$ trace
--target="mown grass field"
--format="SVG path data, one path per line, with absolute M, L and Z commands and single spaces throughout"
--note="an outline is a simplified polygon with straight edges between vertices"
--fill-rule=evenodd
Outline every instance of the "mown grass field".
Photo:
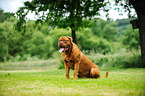
M 106 70 L 100 72 L 102 77 L 101 79 L 93 79 L 85 78 L 74 80 L 73 79 L 73 71 L 70 72 L 70 79 L 66 80 L 65 77 L 65 70 L 24 70 L 4 71 L 0 71 L 0 96 L 83 96 L 87 95 L 92 96 L 145 96 L 145 69 L 141 68 L 137 68 L 121 69 L 117 68 L 119 69 L 115 69 L 109 70 L 109 78 L 103 78 Z

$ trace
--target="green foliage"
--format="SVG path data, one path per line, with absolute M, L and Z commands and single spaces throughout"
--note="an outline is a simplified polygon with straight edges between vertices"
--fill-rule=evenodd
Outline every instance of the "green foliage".
M 90 23 L 91 29 L 91 30 L 93 33 L 93 34 L 98 36 L 99 37 L 107 39 L 109 41 L 116 41 L 117 40 L 116 36 L 118 32 L 118 28 L 116 28 L 114 27 L 118 24 L 115 22 L 113 22 L 105 21 L 101 19 L 95 19 L 91 20 L 91 25 Z
M 35 12 L 35 13 L 38 17 L 39 18 L 35 21 L 38 23 L 49 23 L 49 25 L 54 26 L 56 26 L 60 28 L 66 28 L 70 27 L 72 32 L 72 39 L 73 37 L 75 44 L 76 42 L 76 31 L 81 27 L 85 27 L 86 25 L 85 21 L 84 23 L 83 20 L 85 18 L 89 18 L 89 21 L 93 16 L 101 14 L 97 11 L 99 11 L 101 7 L 103 7 L 107 5 L 110 5 L 109 1 L 105 2 L 105 0 L 93 0 L 95 1 L 89 0 L 90 1 L 82 0 L 67 0 L 67 2 L 64 0 L 48 1 L 50 0 L 34 0 L 30 2 L 28 1 L 24 2 L 24 6 L 19 8 L 19 9 L 16 13 L 19 19 L 19 20 L 16 25 L 16 29 L 20 31 L 23 28 L 25 28 L 26 18 L 27 15 L 30 11 Z M 106 12 L 108 12 L 110 7 L 106 7 L 108 8 L 101 8 Z M 41 16 L 40 14 L 43 12 L 43 13 Z
M 102 66 L 110 67 L 108 66 L 117 67 L 144 67 L 143 62 L 144 64 L 144 61 L 139 59 L 140 57 L 138 50 L 139 43 L 138 30 L 132 30 L 130 26 L 128 29 L 124 29 L 124 34 L 120 35 L 117 35 L 118 29 L 122 30 L 120 29 L 123 27 L 118 27 L 117 23 L 116 22 L 106 21 L 100 19 L 96 19 L 90 20 L 84 19 L 84 23 L 86 27 L 90 27 L 89 28 L 85 28 L 83 27 L 77 31 L 77 38 L 78 46 L 84 54 L 90 55 L 90 57 L 88 56 L 94 63 L 98 65 L 104 67 Z M 13 24 L 14 24 L 18 21 L 15 17 L 11 17 L 1 23 L 0 30 L 0 54 L 0 61 L 13 61 L 11 62 L 19 61 L 36 60 L 52 58 L 57 58 L 62 56 L 58 56 L 58 40 L 60 36 L 71 36 L 71 28 L 69 27 L 65 28 L 53 27 L 46 23 L 44 24 L 37 23 L 37 27 L 35 22 L 31 20 L 27 22 L 25 30 L 23 30 L 19 31 L 15 30 Z M 63 61 L 59 59 L 57 63 L 58 63 L 59 69 L 64 68 Z M 135 55 L 132 55 L 130 51 L 131 49 L 135 49 L 138 53 L 135 53 Z M 121 51 L 124 47 L 128 49 L 128 51 L 123 52 Z M 100 54 L 102 55 L 97 55 L 95 54 Z M 57 55 L 54 56 L 54 54 L 57 54 Z
M 125 25 L 126 26 L 129 25 L 131 20 L 134 20 L 132 19 L 118 19 L 115 21 L 119 24 L 116 26 L 120 27 L 120 26 L 124 28 L 122 29 L 126 29 Z
M 132 26 L 128 26 L 127 30 L 124 31 L 124 34 L 122 39 L 122 43 L 128 47 L 129 49 L 133 49 L 134 48 L 135 49 L 139 49 L 139 34 L 138 30 L 134 30 L 130 27 Z
M 104 21 L 105 20 L 94 18 L 96 19 L 91 20 L 91 25 L 90 23 L 91 29 L 91 30 L 93 33 L 94 34 L 98 36 L 99 37 L 103 37 L 103 35 L 102 31 L 105 25 L 107 25 L 108 22 Z
M 0 57 L 0 61 L 4 61 L 4 58 L 5 60 L 8 54 L 8 46 L 6 45 L 7 43 L 7 34 L 6 33 L 1 31 L 0 34 L 0 41 L 1 39 L 0 47 L 1 45 L 0 50 L 0 54 L 1 52 Z M 0 30 L 3 30 L 1 28 L 0 26 Z
M 109 41 L 116 41 L 117 40 L 116 36 L 118 32 L 118 29 L 114 27 L 118 24 L 115 22 L 111 22 L 105 26 L 104 27 L 102 31 L 103 35 L 103 38 L 107 39 Z
M 17 45 L 20 40 L 19 38 L 21 38 L 21 36 L 18 32 L 13 29 L 13 24 L 16 23 L 16 18 L 12 17 L 10 18 L 8 18 L 5 22 L 1 23 L 0 24 L 1 24 L 0 29 L 0 42 L 1 40 L 0 44 L 1 48 L 0 46 L 0 54 L 1 52 L 0 57 L 0 61 L 8 60 L 6 59 L 9 57 L 9 53 L 13 55 L 15 55 L 15 53 L 17 53 L 20 49 L 19 47 L 21 46 Z M 15 45 L 17 46 L 14 46 Z
M 10 16 L 14 16 L 14 14 L 12 13 L 4 13 L 2 9 L 0 7 L 0 22 L 4 22 L 6 19 L 12 17 Z
M 118 51 L 116 54 L 114 51 L 114 54 L 110 54 L 104 55 L 99 53 L 95 54 L 93 51 L 88 55 L 87 56 L 88 58 L 96 64 L 100 66 L 102 68 L 109 68 L 113 67 L 128 68 L 134 68 L 132 67 L 138 68 L 143 67 L 143 68 L 145 67 L 144 63 L 145 65 L 145 60 L 143 60 L 142 61 L 141 56 L 138 51 L 134 50 L 130 51 L 123 49 L 125 50 L 118 50 Z
M 13 25 L 17 22 L 16 18 L 12 17 L 1 23 L 0 30 L 0 39 L 1 41 L 0 46 L 1 44 L 0 50 L 1 54 L 0 55 L 0 61 L 6 61 L 13 58 L 14 57 L 18 57 L 20 58 L 16 60 L 26 60 L 25 55 L 30 54 L 30 57 L 33 57 L 38 56 L 36 57 L 46 59 L 50 57 L 53 52 L 52 42 L 49 42 L 53 39 L 49 36 L 45 34 L 49 34 L 49 30 L 50 31 L 46 24 L 41 28 L 40 26 L 35 27 L 35 22 L 33 21 L 29 21 L 25 30 L 21 30 L 21 32 L 18 31 L 14 29 Z M 43 28 L 48 29 L 44 31 L 45 30 Z
M 46 59 L 47 58 L 50 56 L 51 52 L 51 50 L 50 50 L 52 45 L 51 45 L 50 41 L 50 37 L 48 36 L 46 36 L 42 33 L 38 31 L 39 32 L 36 32 L 32 34 L 32 38 L 31 39 L 24 42 L 24 45 L 26 49 L 25 51 L 32 55 L 33 56 L 37 56 L 41 58 L 42 58 L 42 57 Z
M 17 27 L 20 28 L 24 22 L 25 16 L 31 11 L 35 12 L 35 14 L 39 16 L 39 20 L 38 18 L 37 21 L 42 23 L 44 21 L 50 24 L 50 25 L 54 25 L 58 26 L 62 28 L 66 28 L 69 27 L 73 30 L 77 30 L 79 27 L 83 26 L 82 19 L 88 17 L 90 18 L 95 15 L 99 15 L 99 8 L 100 8 L 106 5 L 107 2 L 104 2 L 104 0 L 90 1 L 92 0 L 87 1 L 83 0 L 84 1 L 76 0 L 67 0 L 67 2 L 63 0 L 59 1 L 60 0 L 52 1 L 46 0 L 48 1 L 42 0 L 34 0 L 30 2 L 28 1 L 24 2 L 24 7 L 22 7 L 17 11 L 17 15 L 18 15 L 20 21 L 18 22 Z M 108 8 L 104 8 L 105 10 L 103 11 L 108 11 Z M 43 12 L 43 15 L 39 15 L 40 12 Z
M 110 51 L 110 43 L 105 39 L 95 36 L 94 37 L 90 29 L 89 28 L 85 28 L 81 30 L 78 32 L 78 40 L 79 42 L 78 43 L 81 49 L 84 50 L 90 50 L 88 51 L 93 50 L 95 51 L 93 52 L 99 52 L 105 54 Z

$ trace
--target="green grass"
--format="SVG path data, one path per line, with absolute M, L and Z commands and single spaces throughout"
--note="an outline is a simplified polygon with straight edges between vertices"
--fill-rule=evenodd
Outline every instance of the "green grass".
M 73 71 L 70 72 L 70 79 L 66 80 L 65 77 L 65 71 L 63 70 L 25 70 L 5 71 L 0 71 L 0 96 L 66 96 L 79 96 L 83 95 L 96 96 L 100 95 L 102 96 L 106 95 L 107 96 L 145 96 L 145 69 L 141 68 L 132 68 L 130 69 L 119 69 L 109 70 L 109 78 L 103 78 L 105 74 L 105 71 L 101 71 L 101 74 L 102 78 L 100 79 L 93 79 L 85 78 L 74 80 L 73 79 Z

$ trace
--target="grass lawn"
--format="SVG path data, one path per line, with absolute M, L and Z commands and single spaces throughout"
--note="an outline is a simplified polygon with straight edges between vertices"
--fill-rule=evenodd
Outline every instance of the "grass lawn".
M 70 72 L 70 79 L 66 80 L 65 77 L 65 71 L 63 70 L 25 70 L 5 71 L 0 71 L 0 96 L 61 96 L 65 95 L 67 96 L 71 95 L 76 96 L 86 95 L 95 96 L 101 95 L 102 96 L 106 95 L 107 96 L 145 96 L 145 69 L 141 68 L 142 69 L 136 68 L 133 68 L 129 69 L 119 69 L 109 70 L 109 78 L 103 78 L 105 75 L 105 71 L 101 71 L 101 74 L 102 78 L 100 79 L 93 79 L 85 78 L 74 80 L 73 79 L 73 71 Z

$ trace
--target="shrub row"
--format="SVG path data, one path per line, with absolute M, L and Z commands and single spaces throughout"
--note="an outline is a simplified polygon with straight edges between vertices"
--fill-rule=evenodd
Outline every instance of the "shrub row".
M 141 59 L 139 52 L 140 54 L 140 52 L 134 50 L 132 51 L 121 50 L 123 51 L 113 54 L 109 54 L 105 55 L 98 53 L 91 53 L 88 55 L 86 55 L 89 59 L 97 65 L 102 68 L 109 68 L 113 67 L 128 68 L 132 68 L 132 67 L 136 68 L 140 68 L 145 67 L 145 60 Z M 62 59 L 61 58 L 61 62 L 59 66 L 59 69 L 63 69 L 64 67 Z

